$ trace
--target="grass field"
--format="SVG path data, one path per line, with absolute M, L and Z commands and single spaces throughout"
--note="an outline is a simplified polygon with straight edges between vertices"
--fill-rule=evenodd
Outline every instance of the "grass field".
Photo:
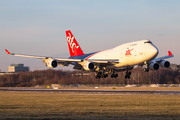
M 180 119 L 180 95 L 163 95 L 141 94 L 134 94 L 130 95 L 130 94 L 119 95 L 111 94 L 108 95 L 104 94 L 90 94 L 72 93 L 50 92 L 0 92 L 0 119 L 148 119 L 146 120 L 154 119 L 164 119 L 171 120 Z

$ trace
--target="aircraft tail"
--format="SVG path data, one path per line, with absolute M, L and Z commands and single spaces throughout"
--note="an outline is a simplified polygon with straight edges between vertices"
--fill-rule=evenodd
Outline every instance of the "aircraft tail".
M 75 38 L 69 29 L 68 31 L 67 29 L 66 34 L 67 40 L 70 54 L 71 57 L 75 56 L 84 55 L 83 51 L 82 50 L 77 42 Z

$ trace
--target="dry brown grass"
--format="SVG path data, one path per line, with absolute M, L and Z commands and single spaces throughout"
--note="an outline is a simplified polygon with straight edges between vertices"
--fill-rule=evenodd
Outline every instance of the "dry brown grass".
M 117 95 L 110 94 L 112 95 L 94 94 L 95 95 L 89 94 L 67 93 L 47 92 L 0 92 L 0 118 L 3 119 L 11 118 L 18 119 L 60 119 L 180 119 L 180 95 L 154 95 L 150 94 L 126 95 Z

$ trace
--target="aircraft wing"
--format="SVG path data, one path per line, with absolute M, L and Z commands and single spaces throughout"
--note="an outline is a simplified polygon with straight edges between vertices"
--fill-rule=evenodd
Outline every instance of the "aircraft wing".
M 81 62 L 84 60 L 78 59 L 70 59 L 60 58 L 56 58 L 44 56 L 28 55 L 24 54 L 10 53 L 6 48 L 5 50 L 7 54 L 21 57 L 27 57 L 31 58 L 44 59 L 49 59 L 50 58 L 55 59 L 61 61 L 74 62 Z
M 71 63 L 75 62 L 80 63 L 78 62 L 83 62 L 84 60 L 85 59 L 75 59 L 65 58 L 67 59 L 63 58 L 58 58 L 43 56 L 29 55 L 24 54 L 10 53 L 6 48 L 5 50 L 7 54 L 21 57 L 26 57 L 39 59 L 43 59 L 45 61 L 49 59 L 53 59 L 57 61 L 58 63 L 59 64 L 67 66 L 68 65 Z M 117 63 L 120 61 L 116 59 L 101 60 L 91 59 L 90 60 L 86 60 L 87 61 L 100 64 L 113 63 Z
M 157 58 L 151 61 L 152 62 L 160 62 L 165 59 L 167 59 L 175 56 L 169 51 L 168 50 L 168 55 L 163 57 Z

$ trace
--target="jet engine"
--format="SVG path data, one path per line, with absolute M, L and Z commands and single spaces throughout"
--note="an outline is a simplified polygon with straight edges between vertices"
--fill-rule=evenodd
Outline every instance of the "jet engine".
M 153 70 L 158 70 L 159 68 L 159 64 L 155 63 L 150 63 L 149 68 L 149 69 L 155 71 Z
M 162 61 L 159 63 L 160 67 L 165 68 L 169 68 L 170 66 L 170 62 L 168 61 L 163 61 L 165 60 Z
M 83 67 L 84 69 L 88 71 L 89 70 L 94 70 L 95 66 L 93 63 L 89 62 L 88 62 L 84 64 Z
M 51 59 L 51 60 L 48 61 L 46 65 L 50 68 L 54 68 L 58 66 L 56 65 L 58 65 L 56 60 Z

